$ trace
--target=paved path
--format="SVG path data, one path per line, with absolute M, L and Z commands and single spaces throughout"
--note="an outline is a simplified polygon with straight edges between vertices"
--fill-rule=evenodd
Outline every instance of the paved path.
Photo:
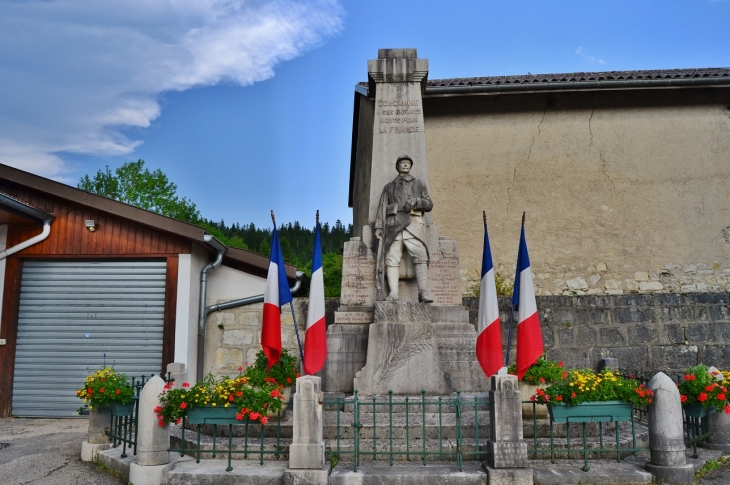
M 35 484 L 50 485 L 126 485 L 127 481 L 101 469 L 95 464 L 80 461 L 81 444 L 86 438 L 88 423 L 87 419 L 28 419 L 0 418 L 0 484 L 7 485 Z

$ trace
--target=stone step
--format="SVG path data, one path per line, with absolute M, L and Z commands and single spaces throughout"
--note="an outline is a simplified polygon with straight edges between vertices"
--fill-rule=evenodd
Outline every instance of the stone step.
M 405 412 L 407 406 L 409 412 L 422 412 L 423 407 L 428 412 L 451 412 L 456 412 L 456 393 L 444 396 L 423 396 L 419 395 L 403 396 L 392 395 L 358 396 L 360 413 L 372 412 L 374 406 L 377 412 L 386 412 L 392 407 L 392 412 Z M 460 393 L 462 411 L 473 411 L 476 405 L 479 410 L 489 412 L 488 393 Z M 351 413 L 354 407 L 352 395 L 340 401 L 340 409 Z M 325 403 L 334 411 L 337 406 L 329 398 Z

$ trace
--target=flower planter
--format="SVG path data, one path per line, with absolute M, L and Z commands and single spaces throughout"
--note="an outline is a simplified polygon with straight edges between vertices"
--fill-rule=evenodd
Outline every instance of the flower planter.
M 547 419 L 549 415 L 547 405 L 544 404 L 522 403 L 522 414 L 523 420 L 526 419 L 532 420 L 534 416 L 538 419 Z M 530 396 L 534 395 L 538 386 L 520 381 L 519 384 L 519 389 L 521 393 L 521 400 L 526 401 L 530 399 Z M 543 385 L 539 386 L 543 388 L 550 384 L 542 384 Z
M 111 415 L 115 417 L 125 417 L 133 415 L 134 407 L 134 401 L 126 404 L 112 403 L 110 404 Z
M 632 403 L 621 401 L 593 401 L 582 403 L 576 406 L 556 405 L 549 405 L 548 409 L 551 421 L 557 423 L 609 422 L 626 421 L 631 419 L 633 408 Z
M 192 424 L 241 424 L 244 422 L 235 419 L 238 412 L 238 408 L 233 406 L 223 407 L 204 406 L 202 407 L 195 407 L 187 410 L 186 416 L 189 423 Z
M 702 405 L 694 404 L 696 405 L 687 405 L 682 407 L 687 417 L 698 418 L 703 418 L 714 412 L 714 408 L 707 408 Z

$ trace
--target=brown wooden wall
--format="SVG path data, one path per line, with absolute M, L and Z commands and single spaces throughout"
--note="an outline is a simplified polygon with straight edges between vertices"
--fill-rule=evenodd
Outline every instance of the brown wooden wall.
M 47 239 L 18 253 L 21 256 L 82 256 L 98 255 L 109 256 L 113 255 L 128 256 L 180 254 L 188 254 L 192 251 L 190 241 L 159 233 L 130 221 L 111 217 L 82 206 L 77 206 L 35 191 L 14 189 L 10 187 L 2 187 L 3 191 L 39 209 L 53 214 L 56 218 L 52 225 L 51 233 Z M 41 228 L 26 229 L 14 227 L 9 227 L 7 246 L 10 247 L 40 233 Z M 96 230 L 91 232 L 85 228 L 85 220 L 95 220 Z
M 167 265 L 161 370 L 174 360 L 175 329 L 179 254 L 189 254 L 192 249 L 191 241 L 149 229 L 131 221 L 103 214 L 85 206 L 77 205 L 31 190 L 22 190 L 3 184 L 0 190 L 39 209 L 53 214 L 56 218 L 51 226 L 51 232 L 48 239 L 6 258 L 5 284 L 3 294 L 1 337 L 7 340 L 6 346 L 0 346 L 0 417 L 9 417 L 11 410 L 14 367 L 22 267 L 24 259 L 49 258 L 64 258 L 106 260 L 125 258 L 143 259 L 150 258 L 165 258 Z M 41 228 L 8 227 L 7 247 L 11 247 L 41 232 Z M 93 233 L 87 230 L 84 222 L 88 219 L 93 219 L 98 227 Z

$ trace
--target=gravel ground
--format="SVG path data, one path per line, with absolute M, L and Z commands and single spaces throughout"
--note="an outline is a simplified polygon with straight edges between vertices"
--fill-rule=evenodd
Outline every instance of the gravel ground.
M 107 471 L 100 469 L 97 464 L 80 461 L 81 444 L 86 438 L 88 423 L 87 419 L 30 419 L 0 418 L 0 484 L 7 485 L 35 484 L 62 485 L 127 485 L 126 480 Z

